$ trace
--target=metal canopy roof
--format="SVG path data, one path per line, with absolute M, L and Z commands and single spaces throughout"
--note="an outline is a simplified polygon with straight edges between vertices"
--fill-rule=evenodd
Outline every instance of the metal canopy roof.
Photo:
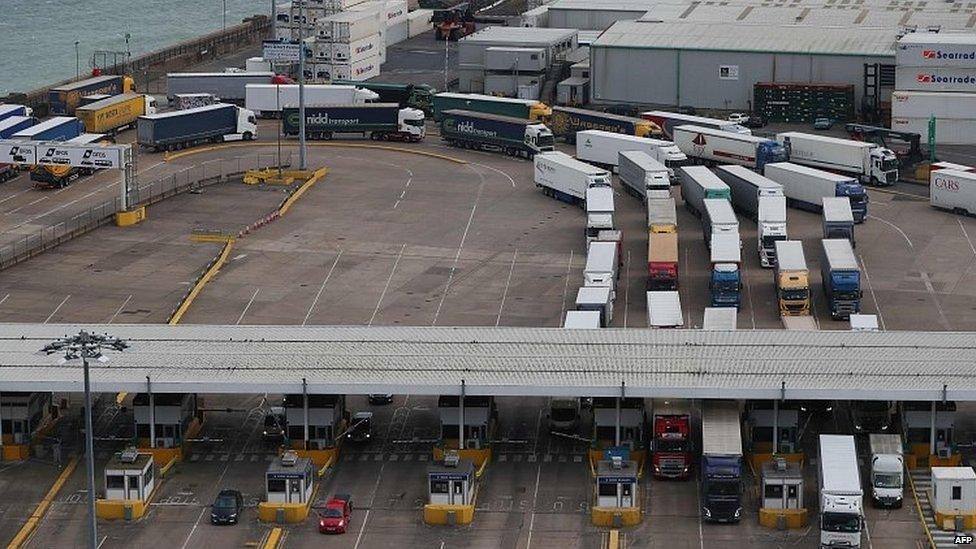
M 131 348 L 92 365 L 92 386 L 94 391 L 145 391 L 148 375 L 154 392 L 247 393 L 297 393 L 305 379 L 310 393 L 335 394 L 389 393 L 410 394 L 459 394 L 462 379 L 469 395 L 617 396 L 623 382 L 627 396 L 652 397 L 926 400 L 976 400 L 976 333 L 879 332 L 754 330 L 729 332 L 635 329 L 570 330 L 555 328 L 493 328 L 104 325 L 83 327 L 130 340 Z M 59 364 L 59 356 L 37 354 L 48 341 L 83 328 L 76 325 L 0 324 L 0 391 L 81 391 L 82 383 L 81 363 Z

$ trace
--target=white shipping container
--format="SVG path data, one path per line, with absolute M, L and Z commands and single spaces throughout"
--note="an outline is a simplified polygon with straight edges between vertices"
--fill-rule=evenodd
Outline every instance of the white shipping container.
M 683 318 L 679 295 L 677 291 L 648 291 L 646 294 L 649 326 L 653 328 L 679 327 L 683 325 Z
M 332 48 L 333 44 L 330 42 L 321 41 L 317 40 L 312 46 L 312 53 L 314 62 L 323 63 L 330 63 L 332 58 Z
M 408 38 L 408 22 L 404 20 L 388 26 L 386 33 L 385 42 L 387 47 L 400 43 Z
M 892 118 L 922 118 L 927 119 L 934 115 L 938 119 L 958 119 L 969 120 L 976 119 L 976 93 L 921 92 L 913 91 L 894 91 L 892 95 Z M 926 134 L 923 132 L 923 141 Z
M 548 13 L 549 6 L 544 5 L 531 9 L 521 14 L 520 26 L 525 27 L 547 27 L 549 18 Z
M 937 118 L 935 140 L 937 144 L 958 145 L 965 145 L 976 144 L 976 118 L 964 119 L 949 119 Z M 928 127 L 929 123 L 929 117 L 919 118 L 893 117 L 891 121 L 891 129 L 898 131 L 917 133 L 921 135 L 922 142 L 927 142 L 929 135 Z M 973 115 L 976 116 L 976 110 Z
M 331 79 L 362 81 L 372 78 L 379 75 L 381 62 L 379 56 L 375 56 L 370 58 L 364 59 L 351 64 L 331 64 Z
M 896 49 L 896 64 L 900 66 L 955 67 L 963 67 L 976 68 L 976 34 L 970 33 L 936 33 L 916 32 L 907 34 L 899 40 Z
M 346 11 L 328 17 L 320 21 L 318 25 L 319 31 L 318 36 L 323 39 L 335 42 L 351 42 L 378 33 L 380 30 L 376 13 L 372 11 Z
M 953 92 L 976 92 L 976 67 L 971 68 L 953 67 L 921 67 L 897 66 L 896 71 L 895 89 L 901 91 L 930 91 Z
M 372 0 L 361 3 L 351 8 L 354 11 L 376 11 L 381 14 L 381 22 L 388 27 L 408 20 L 408 8 L 406 0 Z
M 382 46 L 381 38 L 379 34 L 374 34 L 349 43 L 333 43 L 331 49 L 331 62 L 334 64 L 346 64 L 355 63 L 364 59 L 379 55 L 381 50 L 385 50 Z
M 408 37 L 413 37 L 428 31 L 432 30 L 431 18 L 432 16 L 433 10 L 427 9 L 421 9 L 410 12 L 408 15 Z
M 278 24 L 275 29 L 275 38 L 278 40 L 290 41 L 297 37 L 297 31 L 293 27 L 286 25 Z
M 930 172 L 930 204 L 934 207 L 966 213 L 976 214 L 976 173 L 957 170 L 944 169 Z

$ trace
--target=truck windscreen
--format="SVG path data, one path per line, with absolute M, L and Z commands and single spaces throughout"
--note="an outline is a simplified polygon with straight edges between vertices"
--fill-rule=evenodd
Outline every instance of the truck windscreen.
M 860 532 L 861 520 L 859 514 L 848 513 L 825 512 L 821 514 L 821 527 L 823 531 L 838 532 Z

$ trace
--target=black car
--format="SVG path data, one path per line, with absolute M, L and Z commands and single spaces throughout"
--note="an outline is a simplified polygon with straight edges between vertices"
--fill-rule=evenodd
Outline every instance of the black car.
M 240 491 L 229 489 L 225 489 L 218 494 L 212 506 L 211 521 L 214 524 L 236 524 L 243 509 L 243 498 Z
M 357 412 L 352 417 L 350 428 L 347 432 L 346 437 L 351 440 L 357 442 L 364 442 L 370 439 L 371 435 L 371 421 L 373 416 L 373 412 Z
M 765 127 L 766 123 L 765 119 L 760 115 L 756 114 L 752 114 L 743 124 L 745 127 L 755 129 Z
M 374 404 L 388 404 L 393 402 L 393 394 L 369 394 L 367 396 L 369 403 Z

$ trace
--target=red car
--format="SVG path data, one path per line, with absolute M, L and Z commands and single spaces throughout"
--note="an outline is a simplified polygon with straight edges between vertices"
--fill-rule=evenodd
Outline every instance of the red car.
M 342 534 L 346 532 L 351 519 L 352 508 L 352 502 L 351 497 L 347 494 L 336 494 L 328 502 L 325 509 L 319 513 L 319 532 L 325 534 Z

